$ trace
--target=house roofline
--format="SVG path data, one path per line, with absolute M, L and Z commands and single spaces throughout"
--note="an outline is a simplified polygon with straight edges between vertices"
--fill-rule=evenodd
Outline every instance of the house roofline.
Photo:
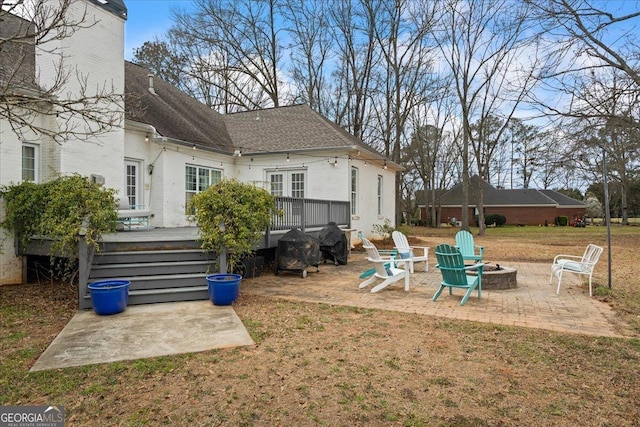
M 125 119 L 125 129 L 128 128 L 141 131 L 153 134 L 149 137 L 158 137 L 158 132 L 154 126 L 146 123 L 140 122 L 135 121 L 130 119 Z
M 150 141 L 160 144 L 166 143 L 170 143 L 199 150 L 211 152 L 228 156 L 232 156 L 234 154 L 227 150 L 213 148 L 209 146 L 165 136 L 161 135 L 153 125 L 128 119 L 125 119 L 125 128 L 129 127 L 131 129 L 150 133 L 149 138 Z

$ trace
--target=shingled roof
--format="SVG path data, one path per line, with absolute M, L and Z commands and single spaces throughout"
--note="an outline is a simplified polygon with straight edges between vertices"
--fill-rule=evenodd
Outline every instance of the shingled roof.
M 33 24 L 26 20 L 6 12 L 0 12 L 0 39 L 5 39 L 0 44 L 0 82 L 8 87 L 16 89 L 30 89 L 37 90 L 35 67 L 35 49 L 33 37 L 26 39 L 22 39 L 28 34 L 33 32 Z
M 584 202 L 580 201 L 561 193 L 551 190 L 539 190 L 539 191 L 555 201 L 559 206 L 569 206 L 573 207 L 578 206 L 585 206 Z
M 343 129 L 316 112 L 306 104 L 297 105 L 229 114 L 225 115 L 224 119 L 234 144 L 244 152 L 255 153 L 278 152 L 318 149 L 360 149 L 365 150 L 377 157 L 383 158 L 383 156 Z
M 90 0 L 91 2 L 121 18 L 127 19 L 127 9 L 125 5 L 123 0 Z
M 277 152 L 287 152 L 334 149 L 343 150 L 360 150 L 364 152 L 360 158 L 384 160 L 385 157 L 372 148 L 304 104 L 243 112 L 222 115 L 159 78 L 153 77 L 154 95 L 149 89 L 149 69 L 127 61 L 125 65 L 125 110 L 128 119 L 153 126 L 161 136 L 184 142 L 196 144 L 200 148 L 208 148 L 230 154 L 239 149 L 245 154 L 265 154 Z M 388 166 L 400 169 L 400 166 L 389 161 Z
M 179 90 L 170 84 L 158 78 L 153 78 L 154 94 L 149 89 L 149 70 L 133 63 L 125 61 L 125 111 L 128 119 L 154 126 L 161 136 L 189 144 L 194 144 L 201 148 L 205 148 L 227 153 L 232 153 L 234 149 L 222 115 Z
M 577 207 L 584 206 L 583 202 L 574 199 L 552 190 L 522 189 L 498 189 L 483 181 L 484 203 L 484 207 L 499 206 L 567 206 Z M 441 200 L 441 206 L 461 206 L 463 201 L 462 192 L 462 183 L 455 186 L 450 190 L 442 195 Z M 471 177 L 470 197 L 469 204 L 476 205 L 477 201 L 474 189 L 477 188 L 478 176 Z

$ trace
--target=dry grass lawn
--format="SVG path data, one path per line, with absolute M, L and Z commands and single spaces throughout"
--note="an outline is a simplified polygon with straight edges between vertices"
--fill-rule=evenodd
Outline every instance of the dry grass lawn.
M 0 405 L 56 404 L 65 406 L 68 426 L 94 425 L 153 426 L 163 425 L 304 426 L 638 426 L 640 411 L 637 401 L 640 388 L 640 290 L 635 266 L 640 249 L 640 226 L 613 229 L 613 290 L 607 288 L 606 250 L 596 272 L 597 296 L 611 303 L 619 317 L 634 328 L 636 339 L 610 339 L 444 319 L 409 314 L 293 302 L 242 295 L 234 307 L 256 342 L 255 346 L 33 373 L 28 370 L 77 309 L 74 289 L 66 285 L 42 284 L 0 287 Z M 607 244 L 604 227 L 589 227 L 585 229 L 524 227 L 489 229 L 486 236 L 475 237 L 498 259 L 549 263 L 556 253 L 580 253 L 588 242 Z M 408 232 L 432 245 L 451 240 L 455 230 L 413 228 Z

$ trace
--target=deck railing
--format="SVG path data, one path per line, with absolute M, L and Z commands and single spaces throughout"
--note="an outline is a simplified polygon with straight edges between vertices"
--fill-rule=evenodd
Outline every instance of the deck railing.
M 289 197 L 276 197 L 276 203 L 279 214 L 275 215 L 272 219 L 271 231 L 288 230 L 296 227 L 305 233 L 305 229 L 323 227 L 330 222 L 335 222 L 339 227 L 350 228 L 351 223 L 350 204 L 348 201 L 339 201 L 295 198 Z

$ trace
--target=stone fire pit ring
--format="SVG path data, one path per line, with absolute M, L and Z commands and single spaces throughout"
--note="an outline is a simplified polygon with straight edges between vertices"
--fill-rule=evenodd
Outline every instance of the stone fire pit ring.
M 504 290 L 517 288 L 517 270 L 509 267 L 504 267 L 499 264 L 485 264 L 483 268 L 482 281 L 482 290 Z M 471 270 L 466 272 L 470 275 L 477 275 L 477 271 Z

